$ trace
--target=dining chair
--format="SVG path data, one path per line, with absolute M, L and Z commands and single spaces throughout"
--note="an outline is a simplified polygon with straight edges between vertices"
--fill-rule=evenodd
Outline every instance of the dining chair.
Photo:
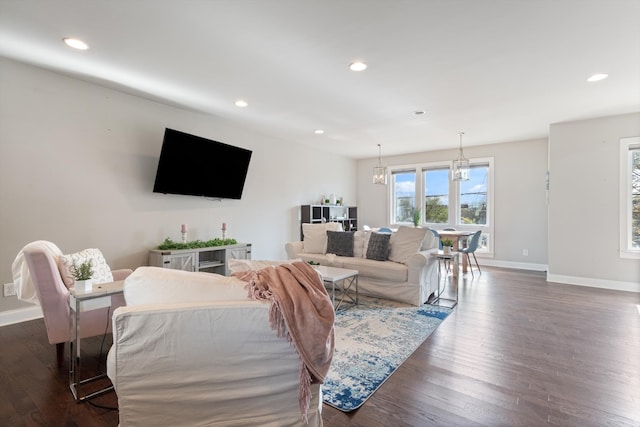
M 481 234 L 481 230 L 477 230 L 472 236 L 467 247 L 460 250 L 466 256 L 469 267 L 473 277 L 473 268 L 470 259 L 470 254 L 472 254 L 474 258 L 479 274 L 481 272 L 475 253 L 478 247 Z
M 438 239 L 439 249 L 439 250 L 443 250 L 443 246 L 441 237 L 437 230 L 430 228 L 429 229 L 434 236 Z M 448 273 L 450 269 L 450 263 L 445 259 L 446 260 L 441 260 L 444 262 L 445 268 L 445 269 Z

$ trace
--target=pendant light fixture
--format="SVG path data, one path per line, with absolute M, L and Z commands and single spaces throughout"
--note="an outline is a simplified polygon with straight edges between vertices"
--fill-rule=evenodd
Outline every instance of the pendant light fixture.
M 387 172 L 386 167 L 383 166 L 381 160 L 381 145 L 377 144 L 379 149 L 379 153 L 378 164 L 373 169 L 373 183 L 376 184 L 387 185 Z
M 452 176 L 452 180 L 457 181 L 462 181 L 469 180 L 469 160 L 464 157 L 462 146 L 462 135 L 464 135 L 464 132 L 459 132 L 459 152 L 457 160 L 453 161 Z

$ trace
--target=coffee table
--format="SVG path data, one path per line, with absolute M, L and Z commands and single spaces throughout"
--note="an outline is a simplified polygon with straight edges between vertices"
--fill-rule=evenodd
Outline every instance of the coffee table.
M 349 304 L 358 305 L 358 277 L 359 273 L 357 270 L 347 269 L 329 266 L 314 266 L 314 269 L 319 272 L 322 277 L 325 286 L 331 286 L 331 296 L 333 305 L 335 310 L 339 310 L 343 303 Z M 349 293 L 353 286 L 355 293 L 355 297 Z M 336 291 L 340 297 L 338 302 L 336 305 Z

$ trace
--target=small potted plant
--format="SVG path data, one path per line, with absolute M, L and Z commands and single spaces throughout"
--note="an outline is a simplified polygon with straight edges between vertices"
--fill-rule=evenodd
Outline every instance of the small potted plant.
M 412 221 L 414 225 L 415 228 L 419 227 L 421 220 L 421 210 L 417 208 L 413 210 L 412 215 Z
M 74 288 L 77 290 L 83 290 L 87 291 L 92 289 L 93 282 L 92 278 L 93 274 L 92 264 L 92 260 L 88 260 L 83 262 L 78 266 L 75 261 L 73 263 L 70 269 L 71 273 L 74 278 Z
M 453 241 L 450 239 L 442 239 L 443 251 L 443 253 L 447 254 L 450 253 L 451 249 L 453 245 Z

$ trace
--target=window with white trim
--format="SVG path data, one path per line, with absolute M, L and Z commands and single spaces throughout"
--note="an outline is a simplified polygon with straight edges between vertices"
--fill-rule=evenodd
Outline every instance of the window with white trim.
M 392 203 L 391 201 L 393 222 L 400 223 L 411 223 L 415 207 L 416 197 L 416 174 L 415 170 L 395 170 L 391 172 Z
M 623 258 L 640 258 L 640 137 L 620 139 L 620 256 Z
M 411 225 L 414 211 L 419 207 L 421 216 L 421 226 L 437 229 L 452 228 L 471 231 L 482 230 L 479 252 L 492 253 L 493 217 L 493 158 L 470 159 L 470 179 L 466 181 L 452 181 L 450 177 L 451 162 L 440 162 L 390 167 L 392 182 L 390 194 L 391 217 L 390 222 L 391 226 Z

